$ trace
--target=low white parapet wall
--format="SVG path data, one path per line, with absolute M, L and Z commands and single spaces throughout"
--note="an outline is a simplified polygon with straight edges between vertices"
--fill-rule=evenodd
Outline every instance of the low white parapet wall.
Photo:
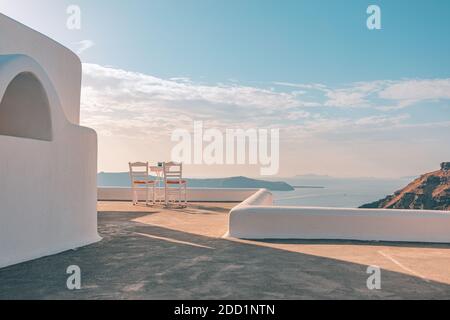
M 250 197 L 258 191 L 258 189 L 235 188 L 231 189 L 207 188 L 189 188 L 187 191 L 187 197 L 189 202 L 241 202 Z M 98 187 L 98 201 L 132 201 L 131 187 Z M 138 192 L 138 196 L 143 200 L 144 192 Z
M 450 212 L 442 211 L 413 210 L 363 209 L 325 208 L 313 207 L 289 207 L 273 206 L 272 194 L 266 190 L 261 190 L 231 210 L 229 218 L 229 237 L 245 239 L 294 239 L 317 240 L 348 240 L 371 241 L 420 242 L 443 243 L 450 243 Z

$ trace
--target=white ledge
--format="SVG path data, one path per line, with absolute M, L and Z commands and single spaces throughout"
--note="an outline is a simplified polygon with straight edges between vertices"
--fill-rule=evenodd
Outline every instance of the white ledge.
M 214 188 L 188 188 L 187 195 L 189 202 L 241 202 L 253 195 L 259 189 L 233 188 L 226 189 Z M 98 201 L 132 201 L 131 187 L 98 187 Z M 142 201 L 143 192 L 139 192 L 138 194 Z
M 347 240 L 370 241 L 419 242 L 444 243 L 450 243 L 450 212 L 444 211 L 416 210 L 367 209 L 341 208 L 301 207 L 291 207 L 273 206 L 272 194 L 266 190 L 261 190 L 231 210 L 229 218 L 229 232 L 226 237 L 246 239 L 294 239 L 317 240 Z

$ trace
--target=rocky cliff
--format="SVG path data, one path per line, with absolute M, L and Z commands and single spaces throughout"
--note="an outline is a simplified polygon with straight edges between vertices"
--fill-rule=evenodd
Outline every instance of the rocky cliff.
M 425 174 L 415 180 L 403 189 L 396 192 L 394 194 L 373 203 L 367 204 L 360 208 L 379 208 L 402 209 L 415 209 L 438 210 L 450 210 L 450 162 L 445 162 L 441 164 L 441 169 L 437 171 Z

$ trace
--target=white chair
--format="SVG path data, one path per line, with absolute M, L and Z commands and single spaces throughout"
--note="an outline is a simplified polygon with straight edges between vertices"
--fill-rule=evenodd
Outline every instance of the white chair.
M 155 204 L 155 181 L 149 179 L 149 165 L 147 161 L 147 163 L 139 162 L 129 163 L 130 176 L 133 200 L 133 205 L 137 205 L 139 202 L 138 191 L 145 191 L 146 196 L 145 198 L 145 202 L 148 207 L 149 204 L 149 190 L 151 187 L 153 196 L 152 204 Z
M 171 201 L 170 197 L 173 197 L 172 201 L 174 204 L 178 201 L 179 206 L 186 207 L 187 205 L 187 181 L 182 178 L 182 163 L 168 162 L 163 164 L 164 183 L 165 189 L 165 202 L 167 206 Z

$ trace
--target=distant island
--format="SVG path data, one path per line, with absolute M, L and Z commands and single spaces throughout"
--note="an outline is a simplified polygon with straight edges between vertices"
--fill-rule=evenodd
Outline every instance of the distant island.
M 396 192 L 392 195 L 372 203 L 361 206 L 361 208 L 378 208 L 401 209 L 413 209 L 436 210 L 450 210 L 450 162 L 445 162 L 441 164 L 441 169 L 437 171 L 425 174 L 415 180 L 403 189 Z
M 292 186 L 285 182 L 272 181 L 268 181 L 253 179 L 241 176 L 237 177 L 204 179 L 186 179 L 188 183 L 188 187 L 195 188 L 257 188 L 255 189 L 264 188 L 273 191 L 293 191 L 294 189 Z M 108 173 L 102 172 L 98 174 L 98 187 L 126 187 L 130 186 L 130 177 L 128 172 L 116 173 Z

